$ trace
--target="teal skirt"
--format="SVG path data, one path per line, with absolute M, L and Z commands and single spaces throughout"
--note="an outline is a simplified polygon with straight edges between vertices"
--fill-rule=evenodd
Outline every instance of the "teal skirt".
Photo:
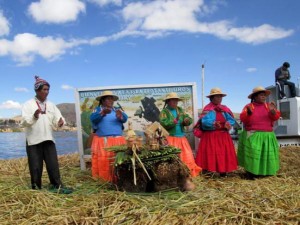
M 252 173 L 256 175 L 275 175 L 279 169 L 279 146 L 274 132 L 264 132 L 260 131 L 248 132 L 244 130 L 240 135 L 239 139 L 238 150 L 237 154 L 239 166 L 244 167 L 245 170 Z

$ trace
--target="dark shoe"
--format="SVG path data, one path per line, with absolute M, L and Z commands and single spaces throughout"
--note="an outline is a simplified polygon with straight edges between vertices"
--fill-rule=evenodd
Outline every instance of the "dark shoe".
M 227 177 L 227 173 L 226 172 L 224 173 L 220 173 L 220 177 L 225 178 L 223 177 Z
M 256 180 L 254 179 L 258 177 L 258 176 L 250 172 L 246 171 L 245 175 L 244 173 L 244 178 L 248 180 Z
M 48 189 L 50 192 L 60 194 L 69 194 L 73 193 L 73 189 L 71 188 L 69 188 L 62 186 L 57 187 L 53 185 L 50 185 Z
M 39 185 L 33 184 L 32 185 L 32 189 L 35 190 L 40 190 L 42 188 L 38 186 Z

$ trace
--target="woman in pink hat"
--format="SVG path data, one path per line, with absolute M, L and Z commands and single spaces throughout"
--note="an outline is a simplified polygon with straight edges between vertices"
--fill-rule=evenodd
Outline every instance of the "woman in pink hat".
M 234 119 L 233 114 L 229 108 L 221 104 L 222 98 L 227 95 L 223 93 L 220 88 L 212 88 L 210 93 L 207 97 L 210 99 L 210 103 L 204 107 L 203 111 L 200 117 L 200 121 L 202 131 L 202 135 L 200 141 L 196 158 L 196 162 L 204 171 L 215 172 L 219 172 L 221 177 L 226 176 L 226 173 L 233 171 L 237 169 L 237 159 L 233 142 L 229 133 L 229 131 L 235 123 Z

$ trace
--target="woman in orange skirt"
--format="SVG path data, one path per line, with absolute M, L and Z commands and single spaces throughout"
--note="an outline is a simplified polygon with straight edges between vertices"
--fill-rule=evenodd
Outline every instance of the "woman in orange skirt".
M 99 100 L 99 105 L 93 112 L 90 117 L 93 127 L 96 131 L 96 134 L 93 140 L 91 148 L 92 150 L 92 176 L 97 177 L 106 181 L 113 182 L 114 180 L 113 163 L 115 154 L 105 149 L 112 146 L 126 144 L 126 139 L 122 136 L 123 132 L 123 123 L 127 122 L 128 116 L 119 108 L 113 107 L 114 101 L 118 100 L 118 96 L 114 95 L 112 91 L 103 91 L 101 95 L 95 99 Z
M 192 124 L 193 120 L 188 114 L 186 114 L 182 108 L 178 106 L 178 101 L 182 101 L 182 99 L 178 97 L 177 93 L 171 92 L 166 96 L 165 100 L 165 106 L 161 112 L 159 117 L 161 125 L 168 131 L 170 136 L 167 136 L 168 144 L 176 147 L 181 149 L 180 158 L 187 166 L 190 170 L 191 176 L 193 177 L 197 176 L 201 172 L 201 168 L 196 165 L 193 154 L 192 150 L 186 137 L 184 133 L 184 126 L 188 126 Z

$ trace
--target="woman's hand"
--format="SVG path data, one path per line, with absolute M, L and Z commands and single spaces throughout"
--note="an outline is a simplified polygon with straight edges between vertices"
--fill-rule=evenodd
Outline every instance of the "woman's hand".
M 276 114 L 276 104 L 274 102 L 270 102 L 269 107 L 270 111 L 272 114 Z
M 252 115 L 252 110 L 250 106 L 248 106 L 246 110 L 247 110 L 247 114 L 248 116 Z
M 109 108 L 103 108 L 101 112 L 99 113 L 103 116 L 105 116 L 107 114 L 111 113 L 111 109 Z
M 224 127 L 228 130 L 230 130 L 232 126 L 231 126 L 229 122 L 226 122 L 224 125 Z
M 190 121 L 189 118 L 184 118 L 183 122 L 181 123 L 185 126 L 189 126 L 188 125 Z
M 116 117 L 120 120 L 124 119 L 123 118 L 122 112 L 119 108 L 117 111 L 116 109 Z
M 220 129 L 221 127 L 220 121 L 215 121 L 214 124 L 215 129 Z

